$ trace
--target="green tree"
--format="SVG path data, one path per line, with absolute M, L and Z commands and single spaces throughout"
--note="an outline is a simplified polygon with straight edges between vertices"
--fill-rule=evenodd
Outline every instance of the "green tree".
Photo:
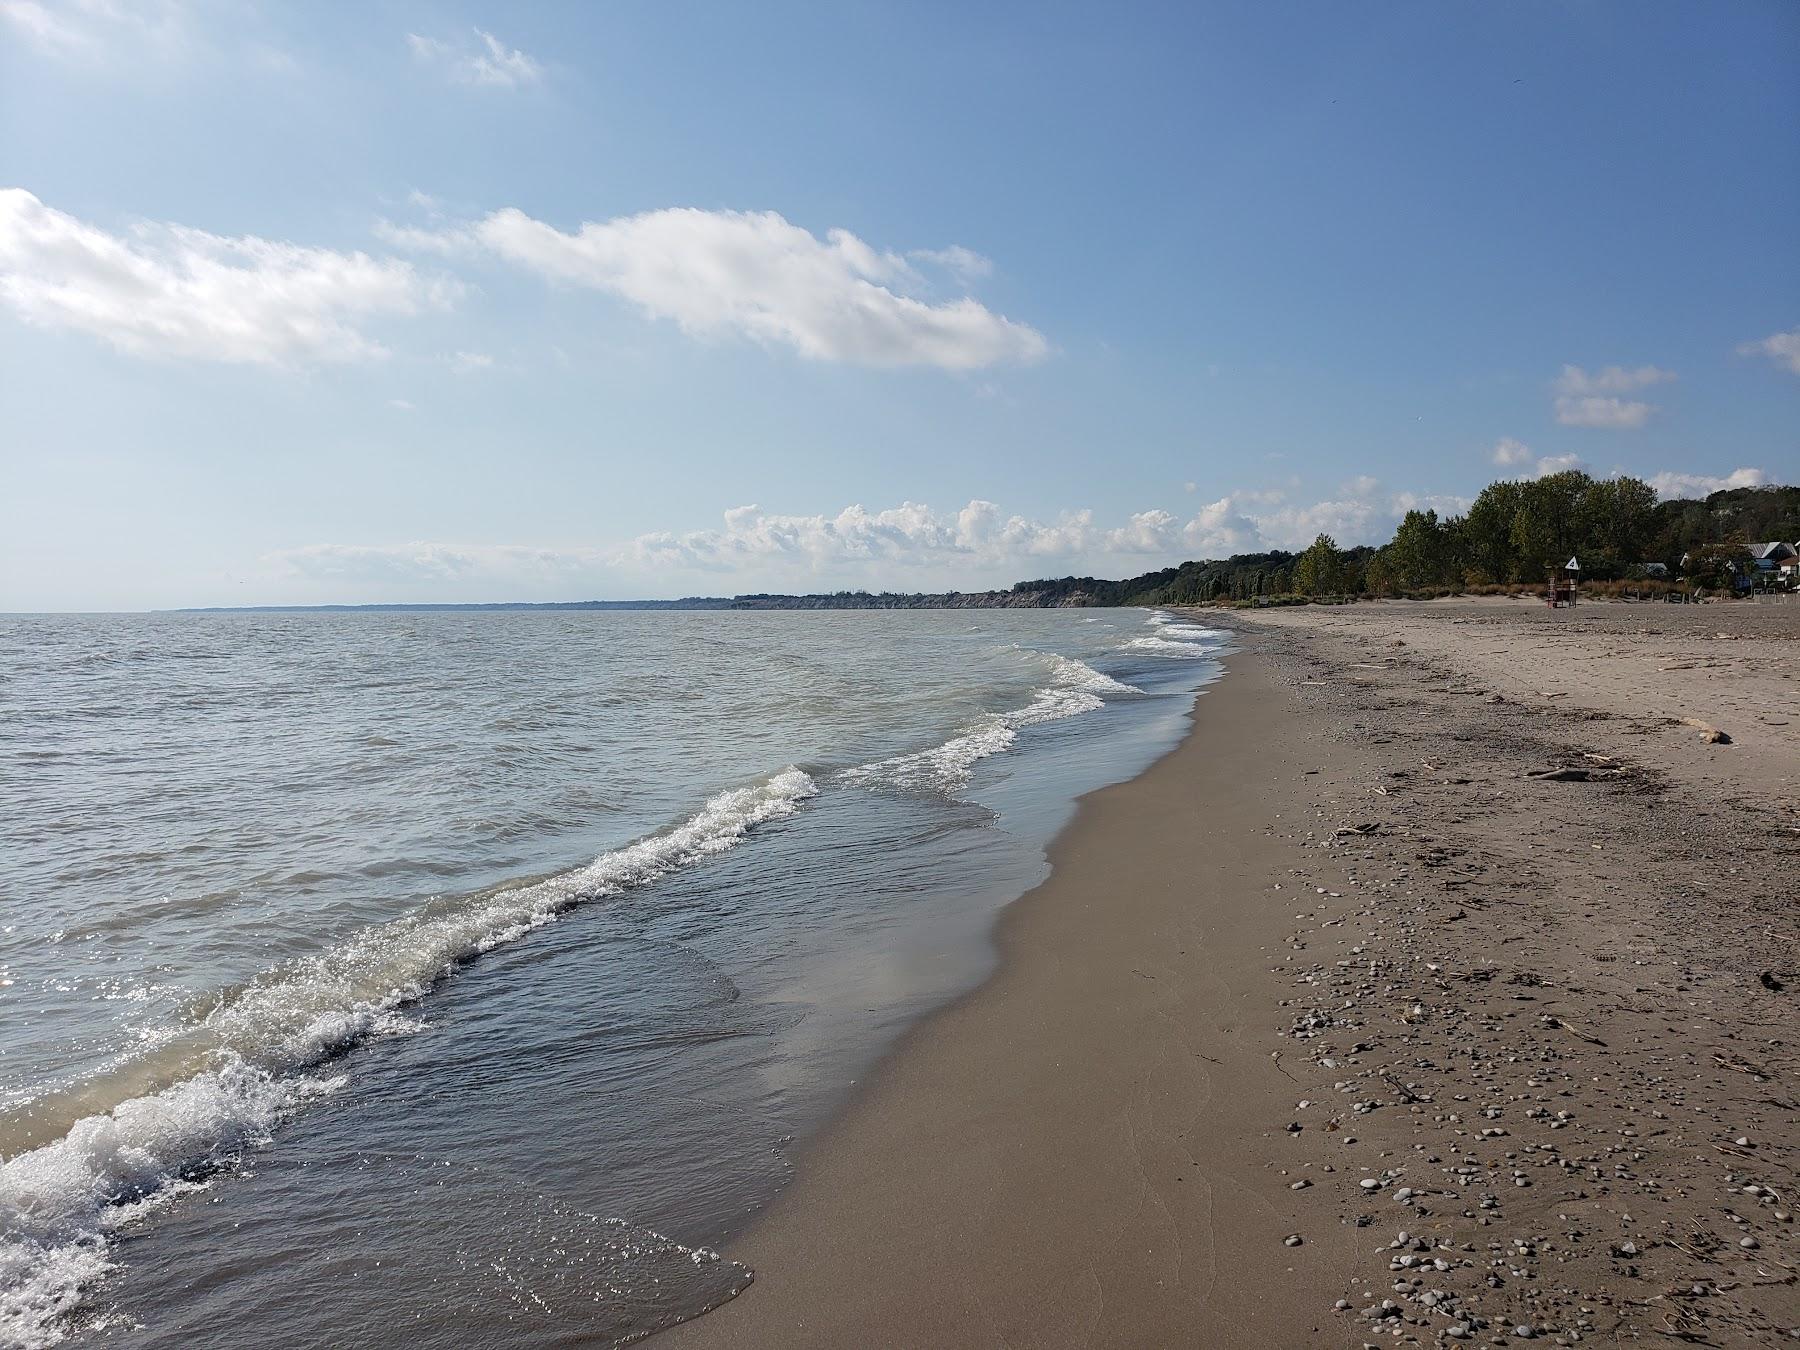
M 1656 490 L 1639 479 L 1623 477 L 1592 482 L 1585 492 L 1580 506 L 1582 563 L 1591 576 L 1620 577 L 1630 565 L 1646 560 L 1656 531 Z
M 1508 480 L 1492 483 L 1482 490 L 1461 523 L 1460 531 L 1466 571 L 1479 583 L 1505 584 L 1519 579 L 1519 552 L 1513 541 L 1513 525 L 1522 507 L 1525 485 L 1517 481 Z
M 1395 595 L 1403 587 L 1392 561 L 1391 546 L 1377 550 L 1370 558 L 1364 568 L 1364 588 L 1374 595 Z
M 1409 510 L 1397 528 L 1393 541 L 1382 551 L 1386 556 L 1386 572 L 1400 587 L 1409 588 L 1442 584 L 1451 579 L 1451 542 L 1448 532 L 1440 523 L 1435 510 Z
M 1343 556 L 1330 536 L 1320 533 L 1315 540 L 1297 559 L 1294 566 L 1294 587 L 1297 592 L 1308 595 L 1342 594 L 1349 589 L 1346 563 Z
M 1517 580 L 1540 579 L 1546 570 L 1559 568 L 1569 556 L 1578 553 L 1582 541 L 1583 503 L 1595 480 L 1578 469 L 1546 476 L 1524 484 L 1512 524 L 1511 537 L 1516 552 Z

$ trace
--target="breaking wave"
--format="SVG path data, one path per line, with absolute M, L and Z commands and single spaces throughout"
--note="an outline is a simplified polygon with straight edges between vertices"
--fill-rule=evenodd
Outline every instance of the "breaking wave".
M 905 790 L 953 794 L 967 786 L 977 762 L 1010 749 L 1024 728 L 1089 713 L 1105 705 L 1104 694 L 1127 695 L 1143 692 L 1073 658 L 1056 654 L 1034 653 L 1048 658 L 1055 685 L 1037 690 L 1026 706 L 1002 712 L 990 713 L 949 740 L 925 750 L 905 754 L 845 770 L 839 777 L 849 783 L 895 787 Z
M 755 826 L 791 815 L 818 790 L 810 775 L 791 767 L 758 784 L 719 793 L 684 822 L 543 881 L 433 904 L 401 920 L 365 928 L 325 954 L 281 966 L 219 996 L 185 1028 L 151 1051 L 94 1080 L 33 1100 L 0 1123 L 0 1344 L 42 1348 L 63 1340 L 68 1316 L 111 1267 L 110 1242 L 115 1231 L 267 1142 L 282 1119 L 344 1082 L 302 1072 L 361 1040 L 417 1028 L 399 1012 L 460 965 L 551 922 L 572 905 L 625 891 L 732 848 Z

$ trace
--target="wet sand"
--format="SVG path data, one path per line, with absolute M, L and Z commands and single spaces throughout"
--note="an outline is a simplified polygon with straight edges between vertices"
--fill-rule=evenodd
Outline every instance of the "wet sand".
M 756 1282 L 733 1302 L 657 1339 L 675 1346 L 1266 1346 L 1667 1342 L 1772 1345 L 1800 1325 L 1791 1181 L 1800 1146 L 1800 934 L 1792 894 L 1800 868 L 1800 717 L 1792 718 L 1800 608 L 1596 606 L 1544 615 L 1519 606 L 1374 606 L 1229 616 L 1242 635 L 1228 675 L 1199 699 L 1192 736 L 1138 779 L 1091 795 L 1053 847 L 1053 876 L 1003 917 L 994 978 L 908 1034 L 845 1113 L 801 1156 L 797 1179 L 730 1253 L 755 1267 Z M 1586 671 L 1557 689 L 1546 673 Z

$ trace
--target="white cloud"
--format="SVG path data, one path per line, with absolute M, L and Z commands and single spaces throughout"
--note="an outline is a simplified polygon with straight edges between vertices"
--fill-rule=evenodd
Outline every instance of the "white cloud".
M 1740 345 L 1737 350 L 1742 355 L 1763 355 L 1795 374 L 1800 374 L 1800 327 L 1789 331 L 1775 333 L 1761 340 Z
M 309 595 L 462 598 L 723 595 L 752 591 L 827 591 L 851 587 L 909 590 L 1003 588 L 1030 578 L 1071 574 L 1125 577 L 1183 561 L 1281 549 L 1297 552 L 1325 532 L 1342 547 L 1386 543 L 1407 510 L 1435 510 L 1441 518 L 1468 511 L 1468 498 L 1386 492 L 1376 483 L 1365 496 L 1346 494 L 1308 504 L 1284 504 L 1267 492 L 1236 493 L 1205 505 L 1187 522 L 1160 508 L 1136 513 L 1114 528 L 1097 524 L 1091 509 L 1065 511 L 1052 521 L 1008 513 L 991 501 L 975 499 L 951 513 L 911 501 L 875 512 L 854 504 L 832 514 L 784 514 L 749 505 L 729 509 L 712 529 L 649 532 L 615 545 L 564 547 L 419 541 L 392 545 L 319 545 L 281 550 L 263 558 L 275 577 L 301 585 Z M 1741 469 L 1724 478 L 1665 473 L 1652 480 L 1664 495 L 1690 495 L 1766 481 L 1761 470 Z
M 494 365 L 494 358 L 487 353 L 464 351 L 458 351 L 445 360 L 458 375 L 468 375 L 491 369 Z
M 1401 513 L 1384 502 L 1356 497 L 1342 497 L 1303 505 L 1283 506 L 1254 518 L 1261 545 L 1297 551 L 1307 546 L 1321 533 L 1330 535 L 1340 547 L 1384 540 Z
M 395 398 L 388 400 L 389 406 L 404 412 L 410 412 L 415 410 L 415 405 L 409 400 L 402 398 Z
M 1543 456 L 1536 459 L 1531 477 L 1542 478 L 1555 474 L 1583 468 L 1585 462 L 1576 454 L 1569 453 L 1555 456 Z
M 1716 476 L 1668 471 L 1656 474 L 1648 480 L 1661 499 L 1701 499 L 1714 492 L 1730 489 L 1762 486 L 1768 482 L 1768 476 L 1764 470 L 1751 467 L 1741 467 L 1724 476 Z
M 1117 554 L 1170 555 L 1180 547 L 1183 534 L 1174 515 L 1165 510 L 1155 509 L 1131 515 L 1126 526 L 1108 531 L 1105 536 L 1105 551 Z
M 1625 399 L 1617 396 L 1676 379 L 1674 372 L 1651 366 L 1632 368 L 1609 366 L 1593 372 L 1572 364 L 1565 364 L 1553 387 L 1556 395 L 1554 406 L 1557 420 L 1561 425 L 1619 430 L 1641 428 L 1656 410 L 1654 405 L 1642 401 Z
M 70 22 L 67 16 L 35 0 L 0 0 L 0 20 L 27 39 L 44 48 L 55 51 L 68 51 L 88 46 L 92 39 L 86 31 Z
M 446 257 L 467 254 L 475 245 L 472 235 L 464 229 L 436 229 L 414 226 L 398 225 L 385 219 L 378 219 L 373 228 L 374 234 L 385 243 L 412 252 L 431 253 Z
M 1201 557 L 1227 557 L 1233 554 L 1256 551 L 1260 542 L 1260 532 L 1255 522 L 1246 515 L 1233 497 L 1228 496 L 1203 506 L 1183 529 L 1183 541 Z
M 262 558 L 280 576 L 333 583 L 367 585 L 572 579 L 592 570 L 602 561 L 595 550 L 502 545 L 460 546 L 419 541 L 395 545 L 354 545 L 320 544 L 275 551 Z
M 367 320 L 449 306 L 461 290 L 454 282 L 422 277 L 409 263 L 247 236 L 225 237 L 177 225 L 142 224 L 123 235 L 113 234 L 53 209 L 23 189 L 0 189 L 0 301 L 33 325 L 82 331 L 133 355 L 284 366 L 379 359 L 387 350 L 357 326 Z
M 1102 544 L 1107 536 L 1094 528 L 1091 511 L 1071 512 L 1050 524 L 1002 514 L 996 504 L 977 499 L 950 517 L 913 502 L 874 513 L 854 504 L 831 516 L 774 514 L 752 505 L 726 511 L 722 528 L 675 533 L 657 532 L 640 536 L 613 552 L 614 563 L 627 567 L 673 567 L 690 570 L 732 571 L 771 566 L 787 572 L 818 573 L 870 564 L 934 567 L 952 563 L 978 564 L 1046 557 L 1074 557 Z M 1113 533 L 1123 542 L 1148 524 L 1136 516 L 1131 525 Z
M 943 249 L 933 250 L 915 250 L 907 254 L 909 258 L 940 267 L 951 273 L 958 281 L 966 285 L 992 275 L 994 268 L 992 261 L 984 256 L 959 245 L 951 245 Z
M 1646 402 L 1599 396 L 1574 397 L 1565 395 L 1555 398 L 1555 412 L 1558 423 L 1567 426 L 1620 430 L 1642 428 L 1655 410 L 1654 406 Z
M 42 52 L 65 58 L 95 59 L 128 51 L 139 60 L 151 55 L 165 60 L 189 45 L 187 6 L 176 0 L 5 0 L 0 0 L 0 26 L 11 29 Z
M 1523 470 L 1512 477 L 1520 479 L 1542 478 L 1557 473 L 1584 467 L 1584 462 L 1578 455 L 1571 453 L 1549 456 L 1540 456 L 1524 443 L 1511 438 L 1504 438 L 1495 445 L 1491 458 L 1499 467 Z
M 834 514 L 781 514 L 752 505 L 729 509 L 714 529 L 651 532 L 613 546 L 564 548 L 418 541 L 391 545 L 321 544 L 281 550 L 263 557 L 272 578 L 329 594 L 485 594 L 501 598 L 528 593 L 642 595 L 683 591 L 728 594 L 759 589 L 829 590 L 851 585 L 931 589 L 1007 586 L 1029 577 L 1073 571 L 1125 575 L 1181 561 L 1182 534 L 1177 517 L 1161 509 L 1137 513 L 1116 529 L 1099 527 L 1090 510 L 1069 511 L 1048 522 L 1005 512 L 993 502 L 977 499 L 949 514 L 912 501 L 876 512 L 854 504 Z
M 1350 482 L 1334 497 L 1309 503 L 1289 503 L 1281 491 L 1237 493 L 1208 505 L 1187 526 L 1183 536 L 1201 558 L 1274 549 L 1297 551 L 1306 547 L 1321 533 L 1330 535 L 1340 547 L 1386 543 L 1406 511 L 1433 509 L 1442 517 L 1467 511 L 1470 499 L 1452 495 L 1421 495 L 1385 492 L 1377 481 L 1365 476 Z
M 808 358 L 881 367 L 920 365 L 969 370 L 1009 361 L 1031 362 L 1046 355 L 1048 344 L 1037 330 L 994 313 L 970 297 L 936 305 L 907 294 L 918 278 L 904 256 L 877 250 L 846 230 L 830 230 L 823 241 L 777 214 L 673 208 L 587 224 L 568 234 L 512 208 L 495 212 L 472 226 L 434 232 L 381 225 L 384 239 L 414 247 L 448 252 L 477 245 L 547 278 L 598 289 L 627 299 L 652 317 L 671 319 L 685 332 L 700 339 L 736 336 L 790 348 Z
M 523 50 L 509 48 L 491 32 L 475 28 L 475 44 L 454 44 L 413 33 L 407 34 L 407 43 L 416 61 L 444 71 L 457 82 L 476 87 L 511 89 L 538 82 L 543 77 L 543 67 Z
M 1645 366 L 1629 369 L 1614 365 L 1590 373 L 1580 366 L 1565 364 L 1554 386 L 1557 393 L 1573 396 L 1624 394 L 1678 378 L 1674 372 L 1651 366 Z

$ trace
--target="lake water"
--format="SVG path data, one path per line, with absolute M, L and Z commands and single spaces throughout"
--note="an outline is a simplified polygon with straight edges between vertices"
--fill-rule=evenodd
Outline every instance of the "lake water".
M 1216 675 L 1221 634 L 1144 610 L 889 612 L 527 612 L 30 616 L 0 622 L 0 1343 L 215 1346 L 621 1344 L 731 1297 L 753 1274 L 713 1252 L 783 1184 L 793 1142 L 818 1125 L 905 1025 L 980 980 L 995 911 L 1045 875 L 1044 848 L 1081 792 L 1134 775 L 1180 738 L 1197 689 Z

